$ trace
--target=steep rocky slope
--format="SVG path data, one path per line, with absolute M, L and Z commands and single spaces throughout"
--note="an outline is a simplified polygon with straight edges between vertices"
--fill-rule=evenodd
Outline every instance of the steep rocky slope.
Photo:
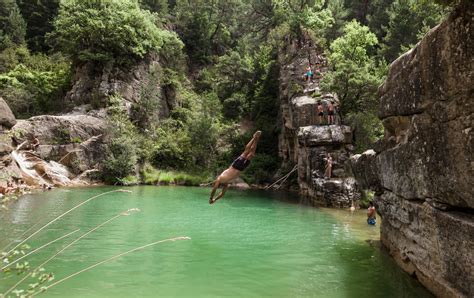
M 317 107 L 319 101 L 327 112 L 327 106 L 332 100 L 337 106 L 338 100 L 335 94 L 322 92 L 319 85 L 320 79 L 327 70 L 326 61 L 323 55 L 319 54 L 315 48 L 307 46 L 300 48 L 295 44 L 290 44 L 280 56 L 280 64 L 284 65 L 280 73 L 280 111 L 282 124 L 279 139 L 279 154 L 283 161 L 283 165 L 286 169 L 297 165 L 298 185 L 300 194 L 307 198 L 312 204 L 333 207 L 348 207 L 353 203 L 357 205 L 360 195 L 354 179 L 345 172 L 345 164 L 354 148 L 352 144 L 353 138 L 351 128 L 341 124 L 340 118 L 336 115 L 336 124 L 327 125 L 325 114 L 323 123 L 319 123 Z M 319 70 L 320 75 L 316 74 L 313 82 L 306 82 L 302 77 L 309 63 L 313 64 L 313 71 Z M 326 157 L 329 152 L 334 160 L 333 169 L 333 176 L 329 179 L 325 178 Z
M 429 32 L 417 46 L 392 63 L 387 80 L 379 90 L 381 100 L 379 114 L 385 128 L 385 138 L 371 151 L 352 158 L 354 171 L 361 185 L 377 190 L 376 205 L 382 218 L 381 237 L 384 244 L 401 267 L 415 276 L 436 295 L 446 297 L 472 297 L 474 293 L 474 79 L 474 6 L 472 2 L 465 1 L 441 24 Z

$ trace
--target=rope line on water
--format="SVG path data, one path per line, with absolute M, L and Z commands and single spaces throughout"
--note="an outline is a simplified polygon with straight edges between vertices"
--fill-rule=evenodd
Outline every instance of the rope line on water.
M 295 170 L 296 170 L 298 166 L 296 164 L 291 171 L 273 183 L 265 188 L 266 189 L 268 189 L 272 187 L 276 184 L 283 180 L 282 184 Z

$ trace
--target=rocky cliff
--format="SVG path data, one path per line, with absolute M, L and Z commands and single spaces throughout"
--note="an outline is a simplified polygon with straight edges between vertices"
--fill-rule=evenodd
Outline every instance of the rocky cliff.
M 472 297 L 474 293 L 474 117 L 474 3 L 465 1 L 441 24 L 429 32 L 417 46 L 392 63 L 387 79 L 379 91 L 380 101 L 379 116 L 385 128 L 385 138 L 371 151 L 352 157 L 354 172 L 361 185 L 375 189 L 377 193 L 375 202 L 382 219 L 381 240 L 401 267 L 416 277 L 436 295 L 444 297 Z
M 315 48 L 307 45 L 301 49 L 295 44 L 290 44 L 280 56 L 280 64 L 284 65 L 280 73 L 280 110 L 282 126 L 279 138 L 279 154 L 282 159 L 285 169 L 297 165 L 298 184 L 299 192 L 313 204 L 331 207 L 348 207 L 353 203 L 357 205 L 360 195 L 354 179 L 345 172 L 345 164 L 353 150 L 352 141 L 353 137 L 351 128 L 341 124 L 340 118 L 336 115 L 336 124 L 327 125 L 327 106 L 331 101 L 338 105 L 338 99 L 335 94 L 321 92 L 319 82 L 327 69 L 325 57 L 318 53 Z M 325 178 L 326 157 L 329 152 L 334 160 L 332 178 Z M 305 70 L 310 62 L 313 66 L 315 76 L 313 82 L 306 82 L 303 77 Z M 324 106 L 325 114 L 321 123 L 317 110 L 318 101 Z
M 176 104 L 176 100 L 174 91 L 172 87 L 161 84 L 162 70 L 158 55 L 152 54 L 147 57 L 135 65 L 127 67 L 120 67 L 112 65 L 97 65 L 91 62 L 76 67 L 71 90 L 67 93 L 65 100 L 73 106 L 79 106 L 85 104 L 91 104 L 95 107 L 104 107 L 107 103 L 106 101 L 109 96 L 118 95 L 122 97 L 125 101 L 126 106 L 129 108 L 134 104 L 140 104 L 142 100 L 143 95 L 151 93 L 158 95 L 160 99 L 159 108 L 159 116 L 163 118 L 167 117 Z

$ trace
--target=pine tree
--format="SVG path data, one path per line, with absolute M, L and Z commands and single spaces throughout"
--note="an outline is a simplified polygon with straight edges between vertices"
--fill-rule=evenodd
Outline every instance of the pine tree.
M 18 5 L 25 20 L 27 25 L 26 32 L 26 37 L 29 48 L 35 52 L 45 52 L 50 48 L 45 41 L 45 34 L 52 31 L 53 27 L 52 23 L 55 17 L 57 16 L 59 7 L 59 0 L 37 0 L 33 1 L 29 0 L 18 0 Z
M 17 45 L 24 43 L 25 39 L 25 35 L 26 25 L 20 13 L 20 11 L 15 1 L 16 0 L 0 0 L 0 50 L 2 50 L 12 45 L 12 44 Z

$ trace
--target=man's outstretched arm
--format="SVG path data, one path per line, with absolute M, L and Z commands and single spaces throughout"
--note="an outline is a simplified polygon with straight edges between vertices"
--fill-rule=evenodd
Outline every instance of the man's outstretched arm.
M 213 200 L 215 193 L 218 188 L 220 184 L 219 180 L 217 179 L 214 183 L 213 188 L 211 192 L 209 201 L 210 203 L 214 201 Z
M 216 198 L 214 201 L 214 202 L 220 199 L 224 196 L 226 191 L 228 187 L 227 183 L 223 188 L 221 192 Z

